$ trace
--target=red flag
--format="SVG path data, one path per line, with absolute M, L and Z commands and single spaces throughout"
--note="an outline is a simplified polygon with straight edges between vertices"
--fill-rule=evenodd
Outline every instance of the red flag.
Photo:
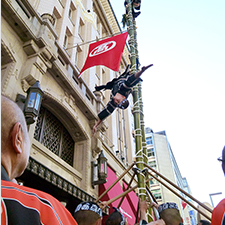
M 119 69 L 120 62 L 124 48 L 128 34 L 127 32 L 121 34 L 90 44 L 89 49 L 88 56 L 84 65 L 80 72 L 79 78 L 81 76 L 82 72 L 89 68 L 93 66 L 99 65 L 103 65 L 113 70 L 114 71 L 118 71 Z

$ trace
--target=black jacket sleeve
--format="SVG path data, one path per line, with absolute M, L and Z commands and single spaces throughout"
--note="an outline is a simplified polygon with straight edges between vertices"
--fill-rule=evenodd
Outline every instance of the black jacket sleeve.
M 102 120 L 103 120 L 107 117 L 112 114 L 112 113 L 115 109 L 117 107 L 114 103 L 113 99 L 111 99 L 106 106 L 98 115 L 99 119 Z

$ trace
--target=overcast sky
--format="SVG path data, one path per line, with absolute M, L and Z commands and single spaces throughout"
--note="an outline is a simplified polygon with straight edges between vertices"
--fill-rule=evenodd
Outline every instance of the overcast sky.
M 155 65 L 143 74 L 143 98 L 144 106 L 145 126 L 152 128 L 154 132 L 165 130 L 173 152 L 183 177 L 186 177 L 194 197 L 203 202 L 210 202 L 209 194 L 223 191 L 222 195 L 213 196 L 213 201 L 215 206 L 222 198 L 225 198 L 225 178 L 221 168 L 221 164 L 216 160 L 221 154 L 225 141 L 225 19 L 225 1 L 223 0 L 148 0 L 142 0 L 141 15 L 136 19 L 137 27 L 139 56 L 142 66 L 152 63 Z M 111 0 L 111 3 L 117 16 L 118 22 L 121 23 L 122 15 L 125 11 L 122 0 Z

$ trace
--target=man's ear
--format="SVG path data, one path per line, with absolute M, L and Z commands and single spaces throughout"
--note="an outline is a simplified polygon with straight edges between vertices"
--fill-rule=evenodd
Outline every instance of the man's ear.
M 23 139 L 24 141 L 23 137 L 23 133 L 22 130 L 21 123 L 17 122 L 14 126 L 11 133 L 12 143 L 14 150 L 17 154 L 21 154 L 22 153 Z
M 96 221 L 96 225 L 102 225 L 102 218 L 100 218 Z

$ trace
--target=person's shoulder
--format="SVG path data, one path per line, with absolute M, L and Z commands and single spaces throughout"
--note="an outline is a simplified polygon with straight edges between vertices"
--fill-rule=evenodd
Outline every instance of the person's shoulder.
M 45 198 L 49 200 L 58 201 L 58 200 L 54 198 L 54 197 L 49 194 L 39 190 L 32 188 L 17 184 L 10 181 L 1 180 L 1 189 L 19 190 L 20 190 L 24 192 L 28 192 L 27 193 L 36 195 L 40 197 Z
M 225 212 L 225 198 L 223 199 L 222 199 L 214 209 L 216 211 L 224 210 L 222 211 Z
M 222 224 L 224 225 L 225 223 L 225 199 L 221 200 L 217 206 L 213 209 L 211 224 L 212 225 Z
M 44 206 L 47 206 L 47 208 L 53 210 L 49 212 L 54 212 L 54 215 L 57 214 L 57 218 L 61 220 L 63 225 L 64 224 L 77 225 L 77 223 L 74 219 L 71 213 L 55 198 L 51 195 L 42 191 L 28 187 L 13 183 L 13 182 L 9 181 L 1 180 L 1 190 L 2 198 L 3 200 L 9 198 L 7 197 L 13 198 L 22 202 L 24 202 L 27 204 L 32 205 L 32 207 L 38 207 L 39 210 L 41 210 L 40 208 L 44 209 Z M 43 210 L 42 210 L 42 214 L 47 213 Z

